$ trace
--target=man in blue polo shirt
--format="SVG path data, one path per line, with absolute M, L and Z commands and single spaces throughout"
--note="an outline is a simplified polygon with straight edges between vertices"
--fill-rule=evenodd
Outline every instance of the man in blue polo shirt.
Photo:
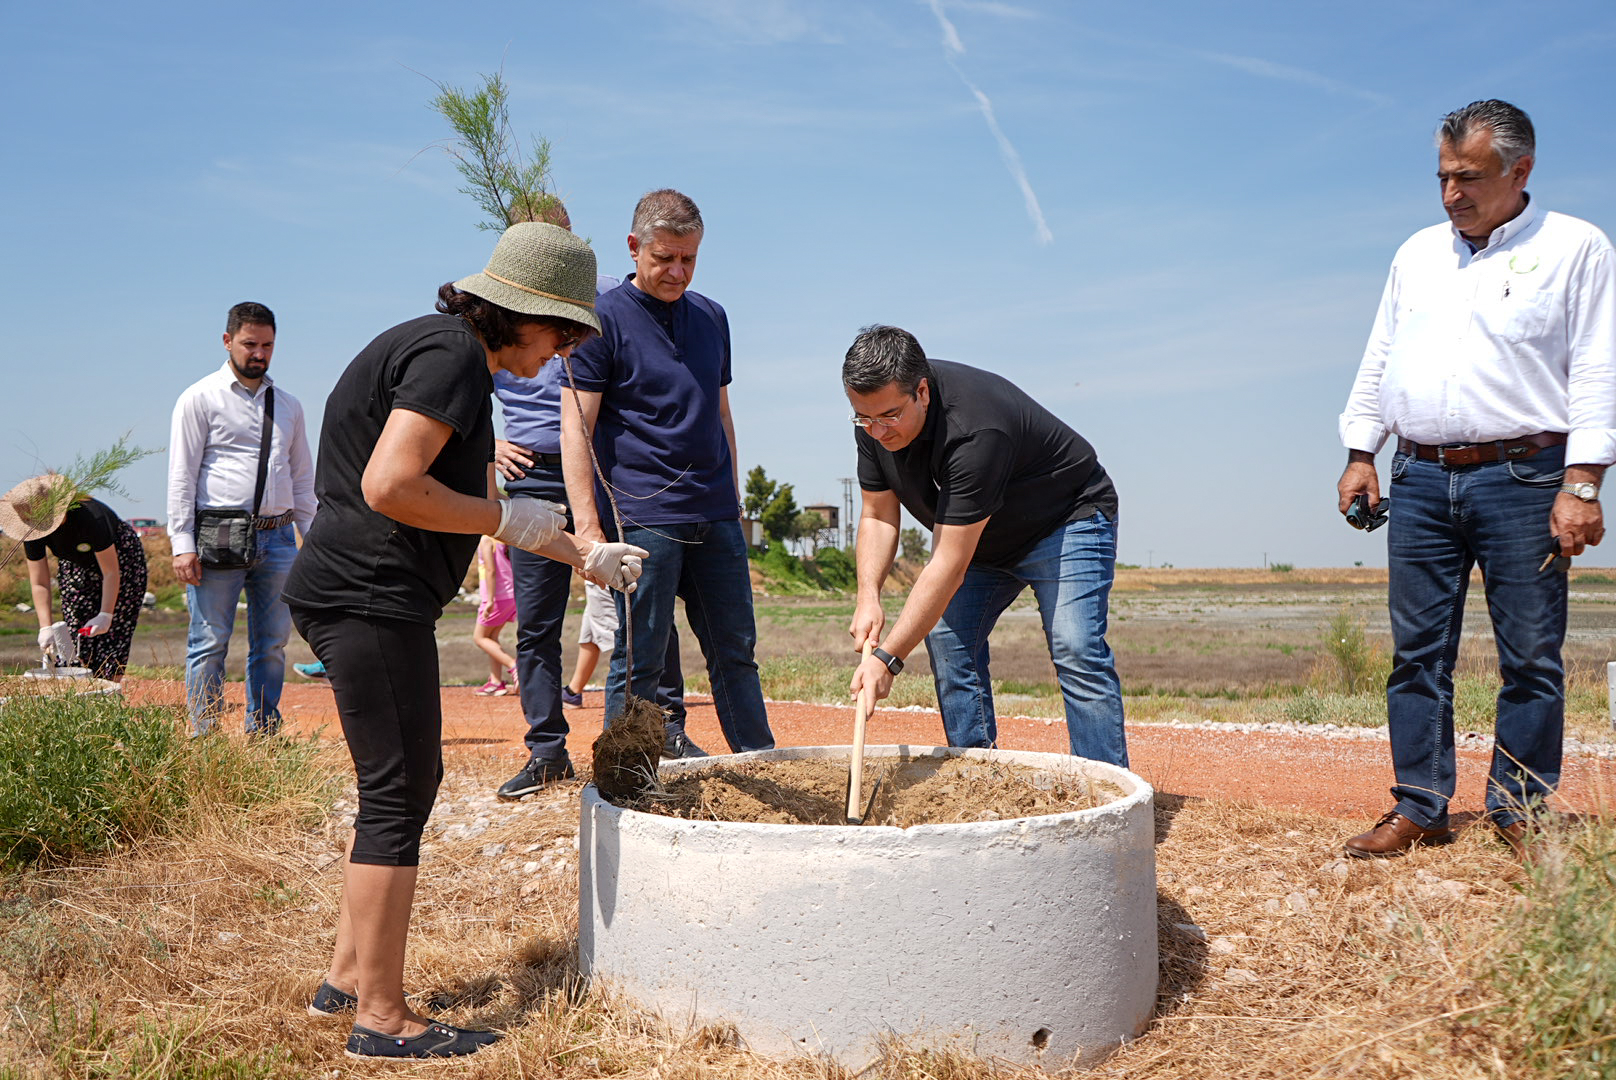
M 519 698 L 529 729 L 525 739 L 530 761 L 495 793 L 501 800 L 518 800 L 572 773 L 565 741 L 570 729 L 564 717 L 563 704 L 581 704 L 581 699 L 567 699 L 562 680 L 562 629 L 572 585 L 572 566 L 513 547 L 509 549 L 517 617 L 516 655 Z M 559 447 L 564 362 L 553 358 L 530 380 L 502 371 L 495 372 L 495 394 L 501 405 L 504 438 L 496 441 L 495 462 L 509 497 L 541 499 L 564 505 L 568 502 Z M 668 711 L 670 725 L 682 733 L 684 720 L 683 685 L 676 635 L 670 635 L 668 654 L 656 701 Z M 572 224 L 563 204 L 556 200 L 539 217 L 569 230 Z M 616 278 L 597 274 L 597 294 L 603 294 L 620 284 Z
M 607 681 L 606 719 L 621 715 L 626 692 L 650 700 L 662 672 L 677 597 L 684 599 L 687 618 L 705 656 L 718 718 L 730 748 L 737 752 L 773 747 L 754 656 L 756 638 L 746 548 L 739 522 L 739 489 L 734 431 L 727 391 L 732 374 L 727 315 L 717 303 L 689 289 L 703 232 L 702 216 L 693 201 L 677 191 L 663 189 L 646 194 L 637 205 L 627 245 L 636 271 L 597 301 L 604 332 L 572 354 L 580 410 L 563 406 L 561 443 L 566 484 L 578 537 L 603 539 L 613 526 L 610 502 L 594 480 L 589 438 L 623 518 L 623 539 L 642 544 L 651 552 L 632 600 L 633 673 L 627 672 L 623 635 L 618 638 Z M 667 731 L 677 757 L 691 748 L 681 729 Z

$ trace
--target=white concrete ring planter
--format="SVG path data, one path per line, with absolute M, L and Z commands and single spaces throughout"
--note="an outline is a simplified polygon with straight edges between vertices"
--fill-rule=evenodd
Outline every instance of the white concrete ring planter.
M 873 745 L 869 758 L 960 755 L 1111 781 L 1124 796 L 1092 809 L 1047 816 L 909 828 L 820 826 L 694 821 L 623 810 L 586 786 L 581 801 L 579 960 L 584 975 L 616 987 L 677 1027 L 729 1021 L 757 1052 L 824 1054 L 856 1069 L 876 1057 L 882 1037 L 1054 1068 L 1093 1064 L 1144 1029 L 1152 1013 L 1158 980 L 1153 791 L 1140 777 L 1119 767 L 1058 754 Z M 662 764 L 664 775 L 750 761 L 848 757 L 848 747 L 806 747 Z

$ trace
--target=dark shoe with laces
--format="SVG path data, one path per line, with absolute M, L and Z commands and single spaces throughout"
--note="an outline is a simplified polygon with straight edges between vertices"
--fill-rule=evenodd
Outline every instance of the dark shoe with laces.
M 532 757 L 519 773 L 500 787 L 495 794 L 498 799 L 506 801 L 516 800 L 538 791 L 547 784 L 574 778 L 575 772 L 568 755 L 564 752 L 557 758 Z
M 357 1007 L 358 1001 L 357 997 L 333 986 L 324 980 L 307 1008 L 308 1015 L 327 1017 L 353 1012 Z
M 682 724 L 666 724 L 665 729 L 665 740 L 660 756 L 664 759 L 680 759 L 703 758 L 711 756 L 687 737 Z
M 561 699 L 564 706 L 573 707 L 581 707 L 583 703 L 582 691 L 576 692 L 563 685 L 560 692 Z
M 1450 828 L 1425 829 L 1396 811 L 1392 811 L 1383 816 L 1372 829 L 1345 842 L 1345 854 L 1351 857 L 1364 858 L 1398 856 L 1403 855 L 1416 846 L 1447 844 L 1455 838 Z
M 421 1034 L 411 1037 L 390 1035 L 355 1025 L 347 1041 L 346 1056 L 354 1058 L 438 1058 L 471 1055 L 502 1038 L 499 1032 L 463 1029 L 439 1022 L 431 1022 Z

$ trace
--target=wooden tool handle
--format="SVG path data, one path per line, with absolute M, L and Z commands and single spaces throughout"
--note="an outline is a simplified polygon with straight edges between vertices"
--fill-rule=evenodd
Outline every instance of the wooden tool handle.
M 850 779 L 848 793 L 847 820 L 854 824 L 862 824 L 862 780 L 864 757 L 865 734 L 871 691 L 867 686 L 860 693 L 856 702 L 854 736 L 850 765 Z M 863 658 L 867 660 L 872 654 L 874 643 L 866 639 L 863 649 Z

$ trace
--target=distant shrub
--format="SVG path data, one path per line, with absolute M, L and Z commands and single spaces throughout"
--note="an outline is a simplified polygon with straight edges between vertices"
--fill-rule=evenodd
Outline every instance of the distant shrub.
M 1389 671 L 1389 662 L 1383 650 L 1367 639 L 1364 621 L 1343 608 L 1322 627 L 1321 640 L 1324 653 L 1335 661 L 1338 687 L 1346 693 L 1352 694 L 1384 687 Z
M 1269 568 L 1271 572 L 1280 573 L 1291 573 L 1294 569 L 1294 565 L 1289 563 L 1281 563 L 1277 562 L 1270 564 Z
M 822 549 L 815 555 L 814 564 L 823 582 L 827 587 L 840 591 L 850 591 L 856 587 L 856 568 L 853 560 L 842 548 L 828 547 Z

